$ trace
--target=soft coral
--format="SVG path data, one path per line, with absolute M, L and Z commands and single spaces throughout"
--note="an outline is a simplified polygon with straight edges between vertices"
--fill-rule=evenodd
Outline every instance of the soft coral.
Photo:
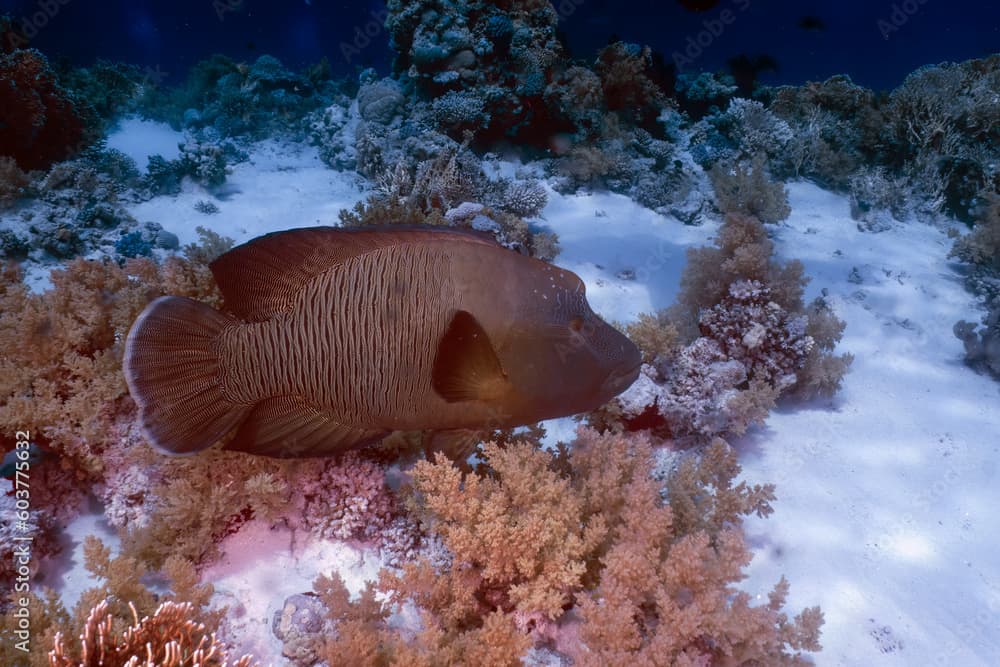
M 22 169 L 28 170 L 45 168 L 54 162 L 68 157 L 81 147 L 84 140 L 84 124 L 76 105 L 69 95 L 59 84 L 56 76 L 45 57 L 35 49 L 17 49 L 0 56 L 0 155 L 12 156 Z

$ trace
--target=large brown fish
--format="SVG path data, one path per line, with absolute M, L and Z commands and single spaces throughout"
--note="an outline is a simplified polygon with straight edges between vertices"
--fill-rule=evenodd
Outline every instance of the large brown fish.
M 168 453 L 191 453 L 207 448 L 237 428 L 225 448 L 278 457 L 330 455 L 380 438 L 392 431 L 504 428 L 594 409 L 628 387 L 636 379 L 641 356 L 633 343 L 592 313 L 576 274 L 505 249 L 486 236 L 449 229 L 342 229 L 317 227 L 284 231 L 257 238 L 219 257 L 210 266 L 232 315 L 187 298 L 166 296 L 153 301 L 134 322 L 126 341 L 124 372 L 148 441 Z

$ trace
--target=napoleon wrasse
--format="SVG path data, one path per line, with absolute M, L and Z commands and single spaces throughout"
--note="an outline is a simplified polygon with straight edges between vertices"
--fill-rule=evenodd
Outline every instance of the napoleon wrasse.
M 221 312 L 189 298 L 166 296 L 151 302 L 133 324 L 125 344 L 124 373 L 148 442 L 169 454 L 200 452 L 236 430 L 224 448 L 275 457 L 326 456 L 374 441 L 395 430 L 433 430 L 439 432 L 509 427 L 595 409 L 628 387 L 636 379 L 641 356 L 634 344 L 591 312 L 581 280 L 573 273 L 504 248 L 487 236 L 450 229 L 343 229 L 318 227 L 289 230 L 259 237 L 220 256 L 210 265 L 230 312 Z

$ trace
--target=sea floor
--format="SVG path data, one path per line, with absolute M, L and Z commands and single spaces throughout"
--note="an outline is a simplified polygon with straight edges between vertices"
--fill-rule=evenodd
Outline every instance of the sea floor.
M 735 441 L 748 482 L 777 484 L 774 515 L 745 524 L 755 555 L 742 588 L 762 599 L 783 574 L 791 583 L 789 610 L 820 604 L 826 619 L 816 665 L 1000 665 L 1000 559 L 995 555 L 1000 523 L 997 463 L 1000 444 L 1000 384 L 965 367 L 961 342 L 951 333 L 955 321 L 982 317 L 973 297 L 964 290 L 958 265 L 949 261 L 947 226 L 903 221 L 880 233 L 858 231 L 845 198 L 802 182 L 788 184 L 792 215 L 772 231 L 780 259 L 800 258 L 812 280 L 806 297 L 824 296 L 848 326 L 838 350 L 854 353 L 855 361 L 835 399 L 778 408 L 762 427 Z M 708 244 L 719 225 L 686 226 L 612 193 L 564 196 L 552 191 L 538 226 L 557 232 L 562 250 L 555 261 L 583 277 L 592 307 L 606 319 L 624 322 L 674 302 L 687 248 Z M 356 176 L 328 170 L 312 148 L 265 141 L 251 151 L 250 161 L 236 165 L 221 190 L 210 192 L 189 183 L 180 195 L 159 197 L 131 208 L 137 220 L 157 222 L 186 242 L 195 241 L 197 224 L 242 242 L 261 234 L 293 227 L 337 223 L 337 212 L 366 196 Z M 315 575 L 339 569 L 354 592 L 378 572 L 378 555 L 348 545 L 319 551 L 251 523 L 222 546 L 226 556 L 204 574 L 217 588 L 221 602 L 241 611 L 245 618 L 233 638 L 262 661 L 282 664 L 276 641 L 268 641 L 271 618 L 288 594 L 308 590 Z M 165 127 L 136 121 L 124 123 L 108 144 L 139 157 L 175 139 Z M 550 440 L 571 438 L 575 423 L 568 419 L 548 423 Z M 220 212 L 207 216 L 193 209 L 197 200 L 210 199 Z

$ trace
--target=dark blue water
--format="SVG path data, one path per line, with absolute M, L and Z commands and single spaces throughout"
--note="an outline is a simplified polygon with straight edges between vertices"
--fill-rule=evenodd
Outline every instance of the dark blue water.
M 589 60 L 612 37 L 650 45 L 683 71 L 724 70 L 730 60 L 744 54 L 752 62 L 771 63 L 758 74 L 763 83 L 800 83 L 846 72 L 859 83 L 878 89 L 892 88 L 919 65 L 978 57 L 1000 50 L 1000 3 L 981 0 L 885 0 L 824 3 L 798 0 L 723 0 L 718 2 L 681 0 L 564 0 L 554 3 L 563 18 L 561 29 L 574 56 Z M 0 11 L 29 26 L 33 44 L 50 56 L 86 66 L 97 57 L 124 61 L 163 72 L 172 80 L 180 79 L 189 66 L 213 53 L 223 53 L 237 60 L 251 61 L 264 52 L 274 55 L 293 68 L 328 58 L 335 74 L 349 74 L 369 65 L 388 73 L 392 59 L 385 31 L 378 26 L 385 10 L 381 2 L 210 0 L 86 2 L 82 0 L 3 0 Z M 706 11 L 692 11 L 684 5 L 706 5 Z

